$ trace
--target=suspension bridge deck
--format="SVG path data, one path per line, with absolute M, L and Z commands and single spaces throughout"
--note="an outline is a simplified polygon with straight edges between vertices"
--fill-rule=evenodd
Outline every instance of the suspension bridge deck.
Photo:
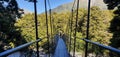
M 66 46 L 65 43 L 62 38 L 59 37 L 59 39 L 56 47 L 55 52 L 53 56 L 54 57 L 70 57 Z

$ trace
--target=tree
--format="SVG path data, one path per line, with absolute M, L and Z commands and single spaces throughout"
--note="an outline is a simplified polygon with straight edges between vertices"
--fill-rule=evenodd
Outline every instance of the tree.
M 107 4 L 108 8 L 108 9 L 113 10 L 114 8 L 118 8 L 114 11 L 115 16 L 114 17 L 112 21 L 111 19 L 111 24 L 109 29 L 112 34 L 113 32 L 113 36 L 111 40 L 110 39 L 111 43 L 109 45 L 115 48 L 119 49 L 120 47 L 119 43 L 120 45 L 119 39 L 120 41 L 120 34 L 119 36 L 120 31 L 119 26 L 120 28 L 120 22 L 119 24 L 120 20 L 119 21 L 120 17 L 120 0 L 105 0 L 103 1 Z M 116 54 L 112 52 L 110 52 L 110 56 L 113 57 L 120 57 L 120 55 Z
M 4 0 L 0 1 L 0 48 L 1 52 L 9 48 L 6 48 L 9 46 L 14 47 L 19 45 L 27 41 L 23 41 L 25 40 L 23 39 L 20 32 L 22 31 L 18 30 L 15 29 L 19 27 L 15 27 L 14 24 L 15 24 L 17 19 L 15 18 L 20 18 L 21 15 L 20 10 L 18 6 L 18 4 L 16 0 Z
M 98 42 L 105 45 L 109 45 L 110 41 L 108 41 L 112 38 L 112 34 L 110 33 L 109 33 L 108 29 L 110 25 L 110 22 L 112 18 L 112 13 L 111 15 L 110 11 L 101 10 L 100 8 L 94 6 L 94 7 L 91 8 L 90 21 L 90 26 L 89 30 L 90 28 L 89 34 L 89 38 L 91 41 Z M 82 19 L 81 17 L 81 20 L 79 22 L 78 32 L 81 32 L 83 36 L 83 38 L 85 38 L 86 32 L 86 26 L 87 22 L 86 24 L 87 20 L 87 14 L 84 14 Z M 89 45 L 89 52 L 102 53 L 103 49 L 102 51 L 101 48 L 91 45 Z
M 115 12 L 116 14 L 120 14 L 120 0 L 103 0 L 105 4 L 106 2 L 107 5 L 109 10 L 112 10 L 117 7 L 117 10 Z
M 119 10 L 119 6 L 120 2 L 119 0 L 103 0 L 105 4 L 106 3 L 108 7 L 108 9 L 114 9 L 116 6 Z

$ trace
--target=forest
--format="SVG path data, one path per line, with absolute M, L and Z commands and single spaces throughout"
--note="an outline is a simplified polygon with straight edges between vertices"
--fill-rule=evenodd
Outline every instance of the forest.
M 23 14 L 21 12 L 25 10 L 23 10 L 18 8 L 17 4 L 18 3 L 14 1 L 14 4 L 12 0 L 10 5 L 6 8 L 3 7 L 1 3 L 0 6 L 0 52 L 4 51 L 8 49 L 13 48 L 22 44 L 36 40 L 35 37 L 35 28 L 34 17 L 34 13 L 25 14 L 24 16 L 20 16 Z M 120 23 L 119 8 L 116 10 L 103 10 L 96 6 L 92 6 L 94 7 L 91 7 L 90 20 L 90 33 L 89 38 L 91 41 L 98 42 L 105 45 L 114 47 L 115 48 L 119 49 L 120 47 L 120 27 Z M 79 21 L 78 19 L 77 29 L 75 26 L 76 10 L 73 11 L 73 20 L 71 16 L 72 15 L 71 12 L 61 12 L 63 13 L 52 12 L 51 15 L 48 13 L 48 26 L 50 42 L 50 47 L 52 48 L 54 44 L 54 36 L 61 31 L 66 35 L 66 38 L 63 40 L 66 40 L 66 44 L 69 50 L 70 34 L 70 24 L 72 24 L 72 45 L 71 43 L 72 48 L 70 49 L 73 49 L 74 34 L 76 28 L 77 30 L 77 38 L 76 47 L 76 51 L 81 53 L 84 52 L 84 48 L 85 42 L 79 39 L 84 38 L 85 38 L 86 32 L 87 13 L 87 9 L 83 8 L 80 8 L 78 12 L 79 12 L 78 17 Z M 38 21 L 38 32 L 39 38 L 46 38 L 41 42 L 39 42 L 40 47 L 47 49 L 47 40 L 46 35 L 47 37 L 46 30 L 46 20 L 45 13 L 42 13 L 37 15 Z M 109 51 L 99 47 L 95 46 L 91 44 L 89 44 L 89 47 L 88 52 L 90 53 L 92 52 L 98 54 L 110 54 L 111 56 L 115 56 L 118 57 L 120 56 L 110 52 Z M 32 49 L 35 48 L 35 45 L 33 45 L 28 48 L 28 49 Z M 115 7 L 108 6 L 109 9 L 113 9 Z M 109 3 L 109 0 L 108 2 L 105 3 Z M 19 10 L 20 12 L 17 11 Z M 49 18 L 51 17 L 51 19 Z M 14 7 L 11 7 L 12 6 Z

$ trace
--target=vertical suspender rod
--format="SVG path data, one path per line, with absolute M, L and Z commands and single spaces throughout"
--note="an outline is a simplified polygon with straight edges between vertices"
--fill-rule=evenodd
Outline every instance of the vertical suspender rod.
M 47 33 L 46 31 L 47 36 L 48 48 L 48 56 L 50 57 L 50 53 L 49 44 L 49 40 L 48 27 L 48 21 L 47 8 L 47 2 L 48 1 L 44 0 L 45 4 L 45 8 L 46 20 L 46 29 Z
M 38 28 L 37 24 L 38 26 L 37 20 L 38 22 L 37 17 L 37 7 L 36 2 L 38 1 L 34 0 L 34 9 L 35 15 L 34 13 L 35 17 L 34 15 L 35 20 L 35 24 L 36 34 L 36 40 L 38 40 Z M 37 53 L 37 57 L 39 57 L 39 50 L 38 41 L 36 44 Z
M 76 38 L 77 30 L 78 18 L 78 14 L 79 4 L 79 0 L 77 0 L 77 7 L 76 20 L 76 25 L 74 37 L 75 37 L 74 40 L 74 48 L 73 53 L 73 57 L 75 57 L 75 53 L 76 45 Z
M 86 35 L 86 39 L 89 39 L 89 30 L 90 24 L 89 26 L 90 22 L 90 6 L 91 0 L 88 0 L 88 13 L 87 22 L 87 26 Z M 88 46 L 88 42 L 86 42 L 85 47 L 85 57 L 87 57 Z

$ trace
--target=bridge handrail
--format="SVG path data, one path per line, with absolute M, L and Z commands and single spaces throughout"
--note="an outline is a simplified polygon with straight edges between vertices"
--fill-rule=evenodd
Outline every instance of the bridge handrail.
M 17 47 L 10 49 L 0 53 L 0 57 L 3 57 L 15 52 L 20 50 L 26 47 L 29 47 L 27 46 L 34 44 L 32 43 L 36 43 L 42 40 L 43 39 L 38 39 L 38 40 L 31 42 L 26 43 Z
M 83 40 L 87 42 L 98 46 L 106 49 L 114 52 L 118 54 L 120 54 L 120 50 L 110 46 L 106 46 L 97 42 L 90 41 L 90 40 L 82 38 L 82 40 Z

